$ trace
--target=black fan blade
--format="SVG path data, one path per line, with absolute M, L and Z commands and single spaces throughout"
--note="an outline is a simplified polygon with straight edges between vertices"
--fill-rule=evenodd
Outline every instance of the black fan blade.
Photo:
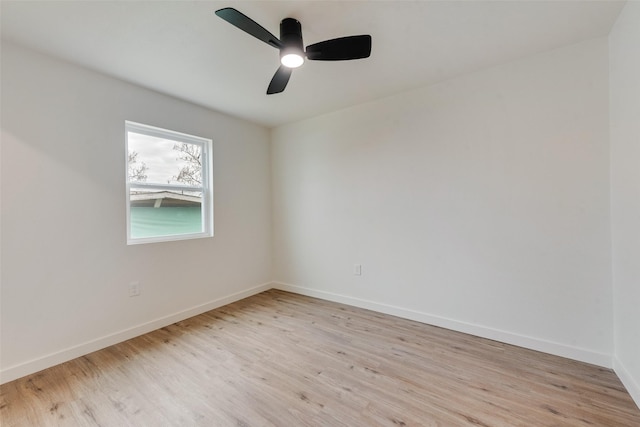
M 328 40 L 307 46 L 306 51 L 307 59 L 314 60 L 334 61 L 343 60 L 348 60 L 366 58 L 370 56 L 371 50 L 371 44 L 372 40 L 370 35 L 358 35 L 339 38 Z
M 268 95 L 282 92 L 286 87 L 292 73 L 292 69 L 281 65 L 276 72 L 273 77 L 271 81 L 267 90 Z
M 223 8 L 215 12 L 216 15 L 245 32 L 270 45 L 276 48 L 280 49 L 284 47 L 283 43 L 276 37 L 260 25 L 234 8 Z

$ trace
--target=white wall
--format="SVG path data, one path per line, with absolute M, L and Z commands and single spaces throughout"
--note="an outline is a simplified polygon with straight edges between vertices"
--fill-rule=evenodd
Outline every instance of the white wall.
M 271 276 L 269 134 L 267 129 L 67 64 L 8 43 L 2 43 L 2 269 L 1 341 L 2 382 L 161 326 L 268 287 Z M 124 125 L 125 119 L 214 139 L 215 238 L 127 247 L 125 227 L 125 170 Z M 133 280 L 141 281 L 142 296 L 128 298 L 128 283 Z
M 272 130 L 272 164 L 274 224 L 274 275 L 282 288 L 367 307 L 610 367 L 613 341 L 609 214 L 608 77 L 607 39 L 596 39 L 373 102 Z M 353 264 L 362 264 L 362 276 L 353 276 Z
M 614 309 L 615 366 L 616 371 L 636 401 L 640 406 L 640 2 L 628 2 L 622 11 L 610 35 L 609 41 L 610 57 L 610 129 L 611 151 L 611 189 Z

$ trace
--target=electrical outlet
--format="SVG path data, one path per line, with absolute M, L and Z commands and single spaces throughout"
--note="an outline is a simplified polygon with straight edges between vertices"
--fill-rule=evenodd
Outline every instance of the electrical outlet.
M 359 264 L 354 264 L 354 268 L 353 271 L 354 275 L 360 276 L 362 273 L 362 266 Z
M 129 297 L 132 297 L 139 296 L 141 292 L 140 286 L 140 282 L 136 281 L 134 281 L 129 283 Z

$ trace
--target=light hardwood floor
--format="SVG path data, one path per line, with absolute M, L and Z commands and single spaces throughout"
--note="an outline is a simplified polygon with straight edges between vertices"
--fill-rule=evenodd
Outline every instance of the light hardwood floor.
M 1 426 L 372 426 L 640 426 L 640 411 L 611 370 L 361 309 L 279 291 L 271 290 L 1 386 L 0 396 Z

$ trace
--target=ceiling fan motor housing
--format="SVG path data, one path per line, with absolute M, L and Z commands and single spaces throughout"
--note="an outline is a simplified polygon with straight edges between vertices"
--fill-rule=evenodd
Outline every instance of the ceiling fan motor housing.
M 280 28 L 280 39 L 285 47 L 281 51 L 281 57 L 286 54 L 296 50 L 300 55 L 304 55 L 304 49 L 300 22 L 292 18 L 286 18 L 281 21 Z

